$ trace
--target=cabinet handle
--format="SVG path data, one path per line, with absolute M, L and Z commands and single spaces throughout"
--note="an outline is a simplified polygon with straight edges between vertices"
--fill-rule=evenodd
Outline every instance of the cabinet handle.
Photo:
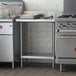
M 76 33 L 76 30 L 58 30 L 60 29 L 56 30 L 56 32 L 63 33 Z
M 59 36 L 60 39 L 76 39 L 76 36 Z

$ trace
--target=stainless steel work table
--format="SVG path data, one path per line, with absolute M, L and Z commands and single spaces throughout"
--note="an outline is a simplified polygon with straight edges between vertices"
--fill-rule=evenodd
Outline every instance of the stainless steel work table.
M 17 21 L 15 22 L 19 22 L 20 24 L 20 37 L 21 41 L 20 39 L 21 43 L 20 41 L 21 45 L 21 69 L 23 65 L 23 59 L 48 59 L 52 60 L 52 66 L 54 69 L 55 63 L 55 19 L 23 19 L 19 18 L 15 20 Z M 23 51 L 22 53 L 23 49 L 22 51 L 22 24 L 24 23 L 28 23 L 26 22 L 30 23 L 28 22 L 37 23 L 35 22 L 40 23 L 52 23 L 52 51 L 53 51 L 52 55 L 22 55 Z

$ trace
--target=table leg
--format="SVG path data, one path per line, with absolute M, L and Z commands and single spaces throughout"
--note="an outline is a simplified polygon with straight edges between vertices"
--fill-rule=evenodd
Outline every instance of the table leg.
M 14 60 L 12 63 L 12 69 L 14 69 Z
M 52 46 L 53 56 L 52 67 L 54 70 L 55 66 L 55 23 L 52 23 Z
M 62 71 L 62 64 L 60 64 L 60 71 Z
M 22 23 L 20 23 L 20 42 L 21 46 L 20 44 L 21 48 L 21 69 L 23 65 L 22 60 Z

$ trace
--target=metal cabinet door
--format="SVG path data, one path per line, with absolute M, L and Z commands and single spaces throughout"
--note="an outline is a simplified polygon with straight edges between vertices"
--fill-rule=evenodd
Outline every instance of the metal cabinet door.
M 61 38 L 56 38 L 56 57 L 59 58 L 57 57 L 70 58 L 76 58 L 76 37 L 74 36 L 75 37 L 71 36 L 73 37 L 63 37 L 60 39 Z
M 3 62 L 9 62 L 13 61 L 13 36 L 11 35 L 0 35 L 0 61 Z

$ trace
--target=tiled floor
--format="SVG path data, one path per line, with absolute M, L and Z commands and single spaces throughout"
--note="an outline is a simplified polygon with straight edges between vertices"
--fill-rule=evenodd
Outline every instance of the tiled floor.
M 16 67 L 15 69 L 11 69 L 11 67 L 4 67 L 4 66 L 2 67 L 2 66 L 0 67 L 0 76 L 76 76 L 76 70 L 73 71 L 68 69 L 68 66 L 66 70 L 62 72 L 59 71 L 59 69 L 56 69 L 55 70 L 47 66 L 47 67 L 46 66 L 43 67 L 43 66 L 28 66 L 21 69 L 20 67 Z M 72 68 L 73 69 L 73 68 Z M 75 68 L 74 68 L 75 69 Z M 68 69 L 68 70 L 67 69 Z

